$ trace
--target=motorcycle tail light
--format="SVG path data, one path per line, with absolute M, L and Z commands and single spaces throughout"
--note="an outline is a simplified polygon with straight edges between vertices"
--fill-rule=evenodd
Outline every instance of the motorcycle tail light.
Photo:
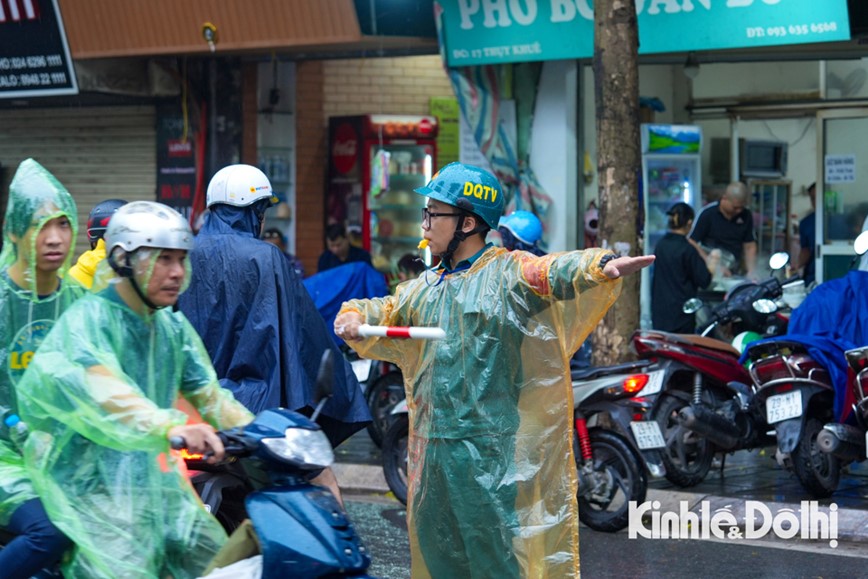
M 648 382 L 649 378 L 648 374 L 638 374 L 636 375 L 632 375 L 626 378 L 623 383 L 624 391 L 631 394 L 635 394 L 642 390 Z
M 755 376 L 761 384 L 784 378 L 792 377 L 792 374 L 784 358 L 780 356 L 774 356 L 755 361 L 751 369 Z

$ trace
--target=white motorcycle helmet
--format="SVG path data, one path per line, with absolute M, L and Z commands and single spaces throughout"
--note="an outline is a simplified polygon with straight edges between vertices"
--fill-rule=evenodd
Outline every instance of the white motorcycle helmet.
M 226 204 L 241 207 L 248 206 L 261 199 L 270 199 L 273 205 L 276 200 L 269 179 L 261 170 L 254 166 L 243 164 L 236 164 L 225 167 L 217 172 L 212 178 L 207 188 L 206 203 L 208 208 L 215 204 Z
M 155 310 L 160 308 L 151 302 L 142 288 L 146 288 L 153 272 L 156 260 L 162 250 L 167 249 L 190 251 L 194 246 L 194 237 L 188 221 L 177 211 L 161 203 L 145 201 L 135 201 L 121 207 L 115 212 L 110 221 L 104 237 L 106 245 L 107 262 L 111 268 L 121 278 L 128 278 L 135 291 L 145 304 Z M 191 275 L 189 264 L 185 263 L 185 274 L 182 291 L 188 286 Z
M 122 206 L 113 215 L 105 234 L 107 254 L 111 254 L 117 246 L 129 253 L 143 247 L 171 249 L 193 250 L 193 234 L 189 224 L 183 216 L 172 208 L 157 202 L 135 201 Z

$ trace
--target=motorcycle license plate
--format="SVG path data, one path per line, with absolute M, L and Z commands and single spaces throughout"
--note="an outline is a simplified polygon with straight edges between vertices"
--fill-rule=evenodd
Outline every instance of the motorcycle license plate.
M 771 424 L 798 417 L 802 415 L 802 398 L 800 389 L 795 391 L 777 395 L 771 396 L 766 400 L 767 422 Z
M 649 378 L 648 382 L 645 386 L 639 393 L 640 396 L 647 396 L 659 393 L 662 389 L 665 376 L 665 370 L 658 370 L 648 373 Z
M 359 382 L 365 382 L 369 377 L 372 360 L 368 359 L 360 359 L 351 362 L 352 369 L 356 377 Z
M 629 424 L 632 431 L 638 447 L 642 450 L 662 448 L 666 446 L 659 426 L 656 421 L 634 421 Z

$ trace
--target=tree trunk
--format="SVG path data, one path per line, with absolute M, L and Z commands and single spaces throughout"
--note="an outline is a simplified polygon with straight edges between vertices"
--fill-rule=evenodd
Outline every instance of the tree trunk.
M 639 203 L 638 184 L 641 167 L 639 126 L 638 57 L 638 32 L 635 0 L 595 0 L 595 29 L 594 68 L 596 107 L 599 189 L 599 233 L 602 246 L 611 248 L 620 255 L 640 255 L 644 252 L 638 236 Z M 639 327 L 640 319 L 639 297 L 640 277 L 639 273 L 624 278 L 621 296 L 594 332 L 593 363 L 598 366 L 628 359 L 630 355 L 629 345 L 632 332 Z

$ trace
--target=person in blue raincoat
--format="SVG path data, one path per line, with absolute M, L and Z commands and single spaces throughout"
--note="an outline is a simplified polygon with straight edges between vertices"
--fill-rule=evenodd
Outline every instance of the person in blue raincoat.
M 180 297 L 179 306 L 201 336 L 212 359 L 221 384 L 254 413 L 270 408 L 280 407 L 307 412 L 315 406 L 315 381 L 322 353 L 327 348 L 334 350 L 336 359 L 343 360 L 332 335 L 300 280 L 278 248 L 260 239 L 266 210 L 276 201 L 268 178 L 256 167 L 240 164 L 223 168 L 211 179 L 207 191 L 208 216 L 195 241 L 195 247 L 190 256 L 193 272 L 190 288 Z M 333 396 L 326 405 L 318 420 L 334 447 L 367 424 L 372 419 L 360 387 L 347 362 L 342 371 L 336 372 Z M 328 485 L 337 496 L 338 490 L 332 472 L 326 469 L 315 482 Z
M 72 197 L 62 184 L 34 159 L 27 159 L 20 164 L 11 182 L 3 230 L 3 250 L 0 254 L 0 417 L 0 423 L 17 415 L 18 406 L 14 388 L 23 375 L 33 355 L 59 316 L 85 292 L 78 283 L 68 283 L 64 276 L 70 266 L 76 233 L 77 211 Z M 5 426 L 0 426 L 0 526 L 17 536 L 0 551 L 0 575 L 5 578 L 28 578 L 43 568 L 52 566 L 71 545 L 68 539 L 50 522 L 25 470 L 23 458 Z
M 335 322 L 335 332 L 363 356 L 397 363 L 405 378 L 410 426 L 408 448 L 408 516 L 413 576 L 442 578 L 577 577 L 579 573 L 577 482 L 572 443 L 572 391 L 569 375 L 569 359 L 620 293 L 620 278 L 652 263 L 654 256 L 620 257 L 601 249 L 556 253 L 540 257 L 521 251 L 509 251 L 484 243 L 489 230 L 497 227 L 503 206 L 503 190 L 494 175 L 473 166 L 453 162 L 439 171 L 426 186 L 415 191 L 428 198 L 421 222 L 430 252 L 441 257 L 441 266 L 399 286 L 393 296 L 345 302 Z M 446 340 L 431 341 L 372 338 L 359 341 L 360 324 L 396 326 L 436 326 L 445 329 Z
M 112 217 L 105 236 L 108 257 L 99 265 L 93 293 L 78 300 L 61 316 L 43 342 L 17 387 L 20 415 L 31 431 L 24 446 L 25 465 L 52 522 L 76 544 L 72 558 L 62 566 L 65 576 L 95 578 L 172 577 L 179 579 L 198 577 L 227 538 L 221 524 L 207 512 L 183 473 L 180 457 L 169 453 L 169 439 L 181 436 L 192 453 L 214 452 L 214 461 L 222 459 L 224 449 L 214 429 L 247 425 L 254 416 L 220 386 L 200 339 L 183 315 L 171 309 L 190 278 L 186 257 L 194 238 L 187 221 L 175 210 L 155 202 L 136 201 L 121 207 Z M 187 424 L 187 415 L 176 408 L 181 397 L 196 409 L 207 423 Z

